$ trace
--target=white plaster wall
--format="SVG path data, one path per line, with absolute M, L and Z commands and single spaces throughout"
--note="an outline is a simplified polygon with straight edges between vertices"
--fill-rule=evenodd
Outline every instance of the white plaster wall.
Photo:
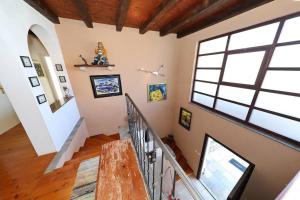
M 2 134 L 11 128 L 15 126 L 20 123 L 20 122 L 6 94 L 4 94 L 0 92 L 0 135 Z
M 28 30 L 31 29 L 39 38 L 47 49 L 50 56 L 54 64 L 58 63 L 63 65 L 64 72 L 55 72 L 59 75 L 65 75 L 67 80 L 67 84 L 62 84 L 61 87 L 65 85 L 70 88 L 72 94 L 72 89 L 65 68 L 64 62 L 59 44 L 53 24 L 23 1 L 19 0 L 12 1 L 10 0 L 2 0 L 0 4 L 0 27 L 2 27 L 0 33 L 0 40 L 1 44 L 0 53 L 1 57 L 0 62 L 0 79 L 14 108 L 20 119 L 38 155 L 41 155 L 59 150 L 69 135 L 74 126 L 80 117 L 75 99 L 71 100 L 59 110 L 53 114 L 47 102 L 40 105 L 37 103 L 36 96 L 44 93 L 42 87 L 31 88 L 28 78 L 30 76 L 37 76 L 36 72 L 34 68 L 24 68 L 19 56 L 30 56 L 27 42 Z

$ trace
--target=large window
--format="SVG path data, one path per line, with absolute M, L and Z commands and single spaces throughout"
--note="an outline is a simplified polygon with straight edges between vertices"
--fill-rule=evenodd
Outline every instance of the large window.
M 300 13 L 291 15 L 268 22 L 199 42 L 198 53 L 193 83 L 192 102 L 255 128 L 263 130 L 275 137 L 282 139 L 293 144 L 299 145 L 300 139 L 300 27 Z

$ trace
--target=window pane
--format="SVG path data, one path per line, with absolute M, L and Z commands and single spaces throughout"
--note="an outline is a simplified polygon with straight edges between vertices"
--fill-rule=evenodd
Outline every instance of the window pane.
M 196 77 L 197 80 L 201 80 L 208 81 L 218 82 L 220 73 L 220 70 L 199 70 L 201 69 L 197 70 Z
M 285 22 L 284 25 L 282 32 L 279 39 L 279 42 L 287 42 L 291 41 L 300 40 L 300 28 L 299 30 L 300 24 L 300 17 L 295 17 L 297 18 L 290 19 Z
M 248 107 L 246 107 L 232 103 L 221 100 L 217 100 L 216 109 L 220 111 L 228 114 L 235 117 L 240 119 L 245 120 L 248 112 Z
M 260 92 L 257 100 L 255 106 L 261 108 L 280 113 L 295 117 L 300 118 L 300 97 L 296 97 L 292 96 L 277 94 L 264 92 Z
M 268 71 L 264 79 L 263 83 L 262 88 L 269 89 L 284 91 L 292 92 L 296 93 L 300 93 L 300 71 Z
M 200 43 L 199 54 L 203 54 L 217 52 L 225 51 L 227 40 L 228 36 L 226 36 L 219 38 L 215 39 Z
M 261 51 L 257 52 L 245 53 L 239 54 L 235 54 L 229 55 L 227 60 L 223 81 L 247 84 L 254 84 L 256 80 L 265 52 L 266 51 Z
M 299 54 L 300 50 L 300 45 L 292 45 L 288 46 L 284 46 L 278 47 L 276 48 L 271 61 L 270 66 L 271 67 L 300 67 L 300 58 Z
M 245 48 L 259 46 L 272 44 L 275 37 L 275 35 L 277 31 L 279 23 L 275 23 L 267 25 L 264 26 L 234 34 L 232 35 L 230 39 L 229 50 Z
M 238 102 L 243 103 L 250 105 L 252 101 L 255 92 L 254 90 L 238 88 L 234 87 L 224 86 L 221 85 L 220 87 L 218 96 L 222 98 L 227 99 Z
M 207 106 L 212 108 L 214 103 L 214 98 L 204 95 L 200 94 L 194 92 L 193 97 L 193 101 L 194 101 Z
M 224 54 L 218 54 L 214 55 L 204 56 L 199 56 L 197 66 L 198 68 L 205 67 L 219 67 L 221 68 L 223 60 Z
M 194 90 L 200 92 L 207 94 L 209 94 L 215 96 L 217 87 L 217 84 L 212 84 L 208 83 L 198 82 L 196 80 L 195 85 L 195 86 Z
M 297 141 L 300 142 L 300 123 L 296 121 L 288 119 L 278 116 L 256 110 L 253 110 L 250 120 L 250 122 L 256 125 L 272 131 L 292 139 Z

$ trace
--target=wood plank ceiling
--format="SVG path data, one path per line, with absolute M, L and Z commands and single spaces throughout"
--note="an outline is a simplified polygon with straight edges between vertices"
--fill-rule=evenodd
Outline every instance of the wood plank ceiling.
M 150 30 L 155 31 L 159 31 L 161 36 L 164 36 L 171 33 L 175 33 L 180 38 L 222 21 L 274 0 L 23 0 L 26 2 L 54 23 L 59 23 L 59 17 L 79 20 L 83 20 L 88 28 L 93 28 L 93 22 L 114 25 L 116 25 L 116 30 L 121 31 L 124 26 L 127 27 L 138 28 L 140 33 L 143 34 Z

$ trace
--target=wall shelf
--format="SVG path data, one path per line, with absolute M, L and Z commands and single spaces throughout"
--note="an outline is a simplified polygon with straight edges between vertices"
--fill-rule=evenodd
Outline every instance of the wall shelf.
M 113 67 L 116 65 L 112 64 L 108 64 L 100 65 L 84 64 L 77 64 L 79 65 L 74 65 L 74 67 L 103 67 L 104 68 L 109 67 Z

